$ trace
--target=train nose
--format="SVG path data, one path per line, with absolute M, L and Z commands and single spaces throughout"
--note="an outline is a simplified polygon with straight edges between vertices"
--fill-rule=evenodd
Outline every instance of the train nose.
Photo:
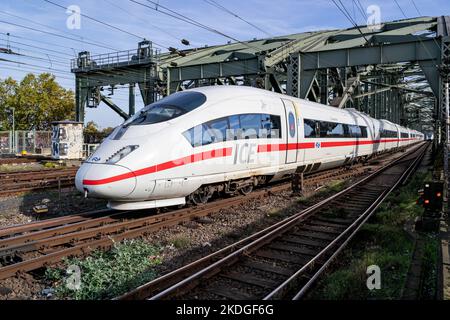
M 136 178 L 133 172 L 126 167 L 115 165 L 84 163 L 77 172 L 75 180 L 76 187 L 80 192 L 87 193 L 88 197 L 93 197 L 109 199 L 120 199 L 125 198 L 133 192 L 136 186 Z

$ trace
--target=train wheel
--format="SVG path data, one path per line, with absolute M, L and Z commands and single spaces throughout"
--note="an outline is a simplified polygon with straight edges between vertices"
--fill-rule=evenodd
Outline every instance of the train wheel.
M 192 202 L 196 205 L 206 204 L 211 196 L 212 195 L 209 190 L 208 188 L 201 188 L 191 194 L 190 198 Z
M 245 187 L 244 187 L 238 190 L 242 193 L 240 194 L 247 195 L 251 193 L 253 189 L 253 185 L 249 185 Z

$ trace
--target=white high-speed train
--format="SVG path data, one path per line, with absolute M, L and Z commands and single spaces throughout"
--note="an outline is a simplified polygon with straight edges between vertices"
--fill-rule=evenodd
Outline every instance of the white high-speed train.
M 283 178 L 295 172 L 311 172 L 344 165 L 369 158 L 374 154 L 406 146 L 424 139 L 424 134 L 384 120 L 377 120 L 353 109 L 339 109 L 251 87 L 231 86 L 216 86 L 192 89 L 176 93 L 147 106 L 114 130 L 103 142 L 91 157 L 82 164 L 76 175 L 76 188 L 90 197 L 109 199 L 109 207 L 121 210 L 152 208 L 185 204 L 187 200 L 204 204 L 216 191 L 231 194 L 238 192 L 246 194 L 256 185 Z

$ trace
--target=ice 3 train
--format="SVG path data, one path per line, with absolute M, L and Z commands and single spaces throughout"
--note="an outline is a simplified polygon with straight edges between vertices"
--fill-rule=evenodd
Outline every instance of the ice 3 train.
M 422 133 L 392 123 L 386 120 L 377 120 L 353 109 L 339 109 L 256 88 L 237 86 L 214 86 L 193 89 L 176 93 L 147 106 L 114 130 L 81 166 L 76 175 L 76 188 L 87 196 L 108 199 L 110 208 L 126 210 L 182 205 L 189 201 L 195 203 L 204 203 L 216 192 L 230 194 L 240 192 L 245 194 L 251 192 L 254 186 L 283 178 L 297 171 L 306 173 L 340 166 L 367 159 L 375 154 L 407 146 L 425 139 Z

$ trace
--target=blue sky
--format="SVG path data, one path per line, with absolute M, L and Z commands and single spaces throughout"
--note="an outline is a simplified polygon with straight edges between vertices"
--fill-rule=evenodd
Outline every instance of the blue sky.
M 28 65 L 0 61 L 0 78 L 11 77 L 19 80 L 28 72 L 40 73 L 53 69 L 61 86 L 74 89 L 74 77 L 70 73 L 70 59 L 79 51 L 88 50 L 94 53 L 105 53 L 115 51 L 105 48 L 91 45 L 85 42 L 101 43 L 108 47 L 120 50 L 136 49 L 139 39 L 131 35 L 113 29 L 82 17 L 80 29 L 69 30 L 66 26 L 66 21 L 69 15 L 64 10 L 42 0 L 1 0 L 0 13 L 0 49 L 8 46 L 6 33 L 10 33 L 9 44 L 12 50 L 32 57 L 17 56 L 0 54 L 0 58 L 14 60 Z M 189 40 L 192 46 L 200 46 L 226 43 L 228 39 L 125 0 L 51 0 L 65 7 L 76 5 L 80 7 L 82 13 L 163 45 L 181 48 L 180 39 L 184 38 Z M 334 5 L 331 0 L 316 0 L 312 1 L 294 0 L 215 0 L 220 4 L 256 25 L 271 35 L 280 35 L 314 30 L 352 27 L 350 23 Z M 160 4 L 185 15 L 240 40 L 268 37 L 264 33 L 248 25 L 244 22 L 210 5 L 204 0 L 159 0 Z M 427 16 L 450 15 L 450 0 L 414 0 L 421 14 Z M 87 109 L 86 120 L 94 120 L 102 127 L 119 125 L 122 119 L 103 104 L 98 109 Z M 364 8 L 375 4 L 381 8 L 381 21 L 387 21 L 405 18 L 393 0 L 386 1 L 359 0 Z M 341 0 L 360 25 L 365 23 L 353 0 Z M 419 16 L 411 0 L 397 0 L 407 17 Z M 119 89 L 112 100 L 127 109 L 127 89 Z M 43 30 L 60 36 L 56 36 L 32 31 L 11 23 Z M 138 110 L 142 105 L 141 97 L 137 96 Z M 68 40 L 63 37 L 72 37 L 79 41 Z M 151 6 L 146 0 L 136 0 Z

